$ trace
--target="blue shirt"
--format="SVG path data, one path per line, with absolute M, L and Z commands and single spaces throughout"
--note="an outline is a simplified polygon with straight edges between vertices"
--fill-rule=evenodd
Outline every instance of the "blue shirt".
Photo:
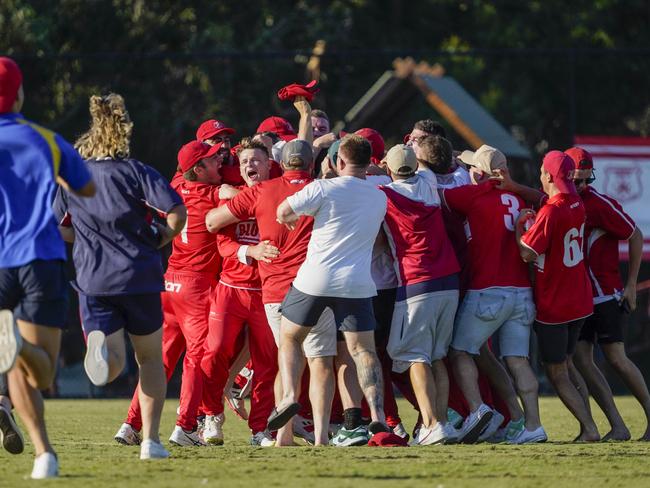
M 37 259 L 47 260 L 66 259 L 65 247 L 51 208 L 56 188 L 56 176 L 60 176 L 75 190 L 80 189 L 90 181 L 90 174 L 75 149 L 56 133 L 24 119 L 22 115 L 14 113 L 2 113 L 0 117 L 0 268 L 8 268 L 21 266 Z
M 155 293 L 163 290 L 163 268 L 157 238 L 151 228 L 148 218 L 151 210 L 164 213 L 183 203 L 181 198 L 156 170 L 136 160 L 116 160 L 106 159 L 85 161 L 97 188 L 94 198 L 79 198 L 60 189 L 54 202 L 54 211 L 60 222 L 64 222 L 69 214 L 75 233 L 73 256 L 76 272 L 75 288 L 88 295 L 114 295 Z

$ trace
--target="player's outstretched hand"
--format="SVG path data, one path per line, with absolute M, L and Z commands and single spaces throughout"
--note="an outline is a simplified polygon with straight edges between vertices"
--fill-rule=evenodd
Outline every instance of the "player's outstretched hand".
M 249 246 L 247 250 L 246 254 L 254 259 L 267 263 L 270 263 L 271 261 L 279 256 L 280 252 L 278 248 L 270 244 L 269 240 L 262 241 L 254 246 Z
M 319 137 L 315 139 L 313 143 L 313 147 L 319 149 L 328 148 L 337 140 L 337 136 L 334 133 L 330 132 Z

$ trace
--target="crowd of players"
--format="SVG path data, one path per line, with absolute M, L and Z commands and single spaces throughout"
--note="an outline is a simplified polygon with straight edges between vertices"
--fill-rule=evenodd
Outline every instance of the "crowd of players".
M 298 131 L 280 116 L 265 119 L 254 134 L 233 145 L 235 130 L 220 120 L 206 120 L 178 153 L 178 169 L 170 183 L 151 167 L 129 157 L 132 122 L 119 94 L 90 98 L 91 127 L 72 147 L 58 135 L 22 118 L 22 74 L 12 59 L 0 58 L 0 436 L 8 452 L 21 453 L 24 442 L 11 413 L 12 405 L 20 415 L 37 451 L 32 478 L 56 477 L 59 464 L 46 433 L 40 392 L 53 381 L 68 291 L 63 265 L 66 241 L 73 243 L 74 281 L 87 348 L 84 366 L 90 380 L 99 387 L 115 379 L 125 366 L 125 330 L 134 349 L 141 376 L 126 418 L 114 438 L 121 444 L 141 445 L 141 459 L 167 458 L 158 433 L 167 382 L 183 354 L 182 384 L 176 424 L 169 441 L 178 446 L 222 445 L 226 404 L 249 424 L 252 446 L 293 446 L 295 435 L 314 445 L 407 445 L 409 435 L 400 418 L 393 390 L 398 389 L 420 414 L 409 445 L 496 442 L 521 444 L 547 441 L 538 406 L 538 381 L 529 360 L 530 331 L 535 329 L 540 358 L 559 397 L 580 423 L 579 441 L 600 441 L 588 402 L 590 393 L 607 416 L 612 428 L 602 439 L 629 440 L 631 436 L 614 403 L 611 389 L 592 358 L 596 342 L 650 417 L 650 397 L 643 376 L 625 354 L 622 328 L 625 314 L 636 307 L 636 285 L 644 237 L 616 200 L 593 190 L 593 158 L 582 148 L 547 152 L 540 167 L 542 192 L 514 182 L 509 175 L 505 155 L 487 144 L 474 151 L 454 152 L 442 126 L 431 120 L 417 121 L 403 142 L 386 151 L 382 136 L 370 127 L 350 134 L 332 134 L 326 112 L 310 108 L 309 84 L 291 98 L 300 117 Z M 625 285 L 619 276 L 618 241 L 629 241 L 630 267 Z M 159 249 L 172 243 L 164 279 Z M 242 403 L 250 394 L 250 412 Z

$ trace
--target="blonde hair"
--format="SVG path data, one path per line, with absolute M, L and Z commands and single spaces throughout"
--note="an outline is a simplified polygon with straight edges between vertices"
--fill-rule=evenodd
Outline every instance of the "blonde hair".
M 91 126 L 89 130 L 77 139 L 75 147 L 83 159 L 97 159 L 101 158 L 122 159 L 129 157 L 130 151 L 130 141 L 133 125 L 131 121 L 122 96 L 113 93 L 103 96 L 90 96 L 89 108 L 91 117 Z

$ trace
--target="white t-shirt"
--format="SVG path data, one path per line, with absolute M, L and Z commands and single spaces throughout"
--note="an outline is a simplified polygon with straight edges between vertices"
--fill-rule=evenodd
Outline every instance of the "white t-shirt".
M 336 178 L 314 181 L 295 194 L 286 199 L 296 214 L 314 216 L 314 224 L 306 258 L 299 270 L 293 284 L 301 292 L 315 296 L 354 298 L 368 298 L 376 295 L 376 288 L 371 275 L 371 265 L 373 246 L 386 212 L 387 198 L 373 183 L 351 176 L 341 176 Z
M 453 172 L 446 174 L 435 174 L 439 188 L 444 189 L 449 189 L 471 184 L 471 181 L 469 173 L 466 169 L 459 165 Z

